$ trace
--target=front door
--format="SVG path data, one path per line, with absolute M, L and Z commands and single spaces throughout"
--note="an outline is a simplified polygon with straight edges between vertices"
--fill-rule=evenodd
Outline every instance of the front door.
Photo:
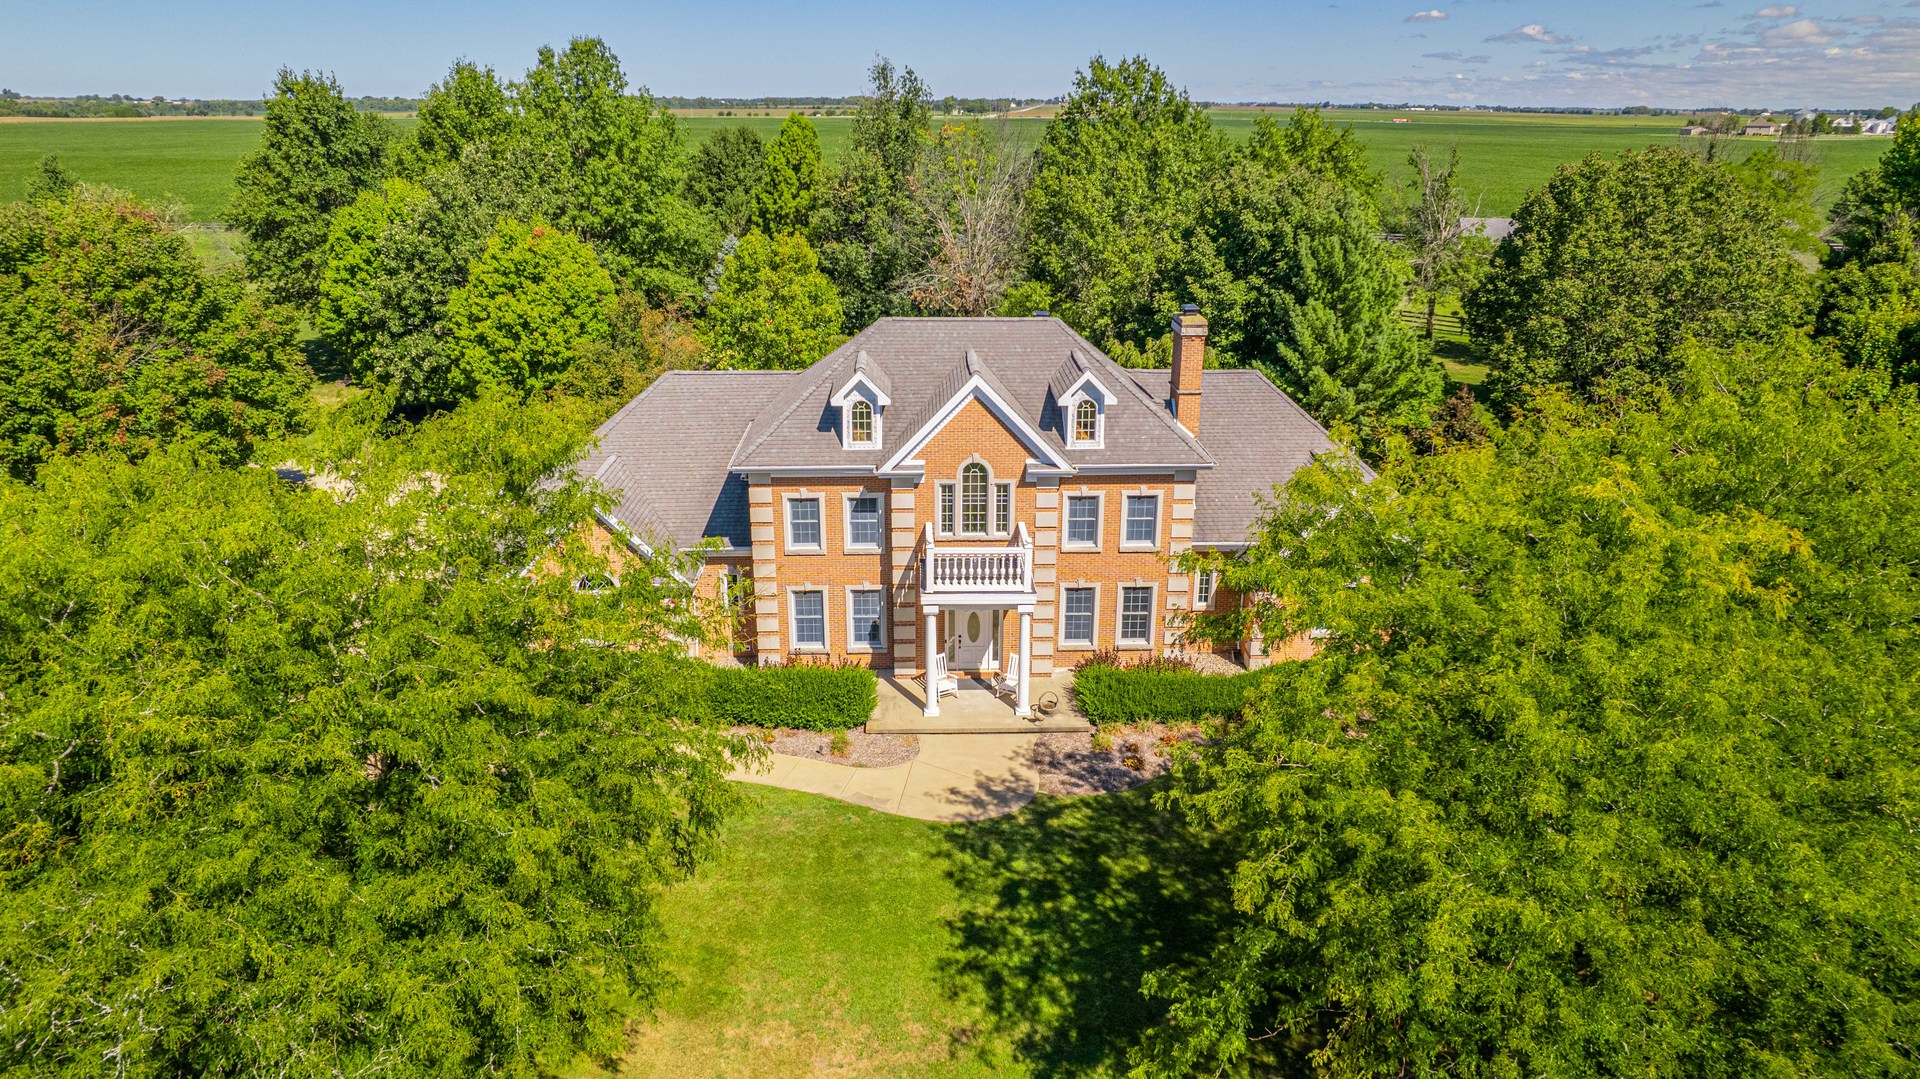
M 947 656 L 951 670 L 976 672 L 997 670 L 999 666 L 999 619 L 997 610 L 970 610 L 948 611 Z

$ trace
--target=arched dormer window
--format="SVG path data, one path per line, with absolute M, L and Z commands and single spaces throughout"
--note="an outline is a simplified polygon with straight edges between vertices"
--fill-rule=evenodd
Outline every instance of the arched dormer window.
M 874 414 L 872 404 L 864 399 L 857 399 L 851 403 L 849 411 L 849 442 L 854 445 L 871 445 L 874 441 Z
M 1074 411 L 1074 441 L 1078 443 L 1091 443 L 1099 441 L 1099 410 L 1097 405 L 1092 399 L 1082 398 L 1076 405 Z

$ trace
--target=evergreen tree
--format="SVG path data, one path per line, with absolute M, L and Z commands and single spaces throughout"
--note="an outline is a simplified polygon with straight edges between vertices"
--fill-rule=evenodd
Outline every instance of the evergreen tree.
M 786 233 L 772 238 L 756 230 L 743 238 L 727 261 L 699 334 L 716 365 L 741 368 L 804 368 L 828 353 L 841 338 L 842 307 L 831 281 L 820 271 L 818 259 L 802 235 Z
M 1031 237 L 1032 276 L 1054 296 L 1056 313 L 1095 340 L 1145 341 L 1163 332 L 1163 323 L 1184 301 L 1172 279 L 1200 209 L 1202 194 L 1226 151 L 1203 111 L 1142 57 L 1111 64 L 1096 56 L 1085 71 L 1076 74 L 1074 87 L 1043 136 L 1037 170 L 1027 196 L 1028 233 Z
M 243 249 L 248 275 L 262 284 L 274 299 L 306 308 L 316 299 L 324 247 L 332 214 L 381 181 L 390 127 L 377 115 L 355 111 L 332 76 L 281 69 L 267 103 L 260 148 L 240 161 L 227 220 L 245 236 Z
M 26 183 L 26 196 L 30 201 L 53 200 L 66 200 L 78 183 L 59 162 L 56 154 L 47 154 L 37 162 Z
M 1218 349 L 1269 370 L 1297 401 L 1324 424 L 1352 423 L 1369 433 L 1383 426 L 1421 425 L 1442 394 L 1443 373 L 1396 313 L 1407 282 L 1400 260 L 1382 239 L 1372 203 L 1362 194 L 1326 183 L 1303 171 L 1274 172 L 1241 162 L 1217 180 L 1206 209 L 1193 228 L 1184 265 L 1185 288 L 1207 313 Z
M 823 168 L 817 134 L 810 120 L 798 113 L 791 113 L 785 120 L 776 139 L 767 149 L 761 182 L 754 192 L 753 226 L 771 235 L 806 232 L 812 218 L 815 201 L 823 179 Z

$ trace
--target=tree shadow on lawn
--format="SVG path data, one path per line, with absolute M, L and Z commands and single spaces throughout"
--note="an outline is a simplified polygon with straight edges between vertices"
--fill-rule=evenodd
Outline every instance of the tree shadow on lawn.
M 955 827 L 946 836 L 947 874 L 958 888 L 960 909 L 950 922 L 956 952 L 941 965 L 947 992 L 981 1002 L 989 1023 L 1040 1076 L 1073 1076 L 1125 1072 L 1128 1053 L 1145 1030 L 1164 1021 L 1165 1005 L 1141 994 L 1141 977 L 1151 970 L 1186 964 L 1210 951 L 1230 909 L 1229 862 L 1221 846 L 1153 804 L 1153 794 L 1166 786 L 1166 779 L 1119 794 L 1038 798 L 1017 814 Z

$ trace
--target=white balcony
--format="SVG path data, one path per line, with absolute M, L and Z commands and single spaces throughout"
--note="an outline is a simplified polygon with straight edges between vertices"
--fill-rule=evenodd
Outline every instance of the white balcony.
M 943 545 L 935 542 L 930 525 L 926 528 L 920 562 L 919 588 L 924 600 L 957 605 L 969 603 L 1033 602 L 1032 546 L 1024 525 L 1017 523 L 1010 543 L 990 546 Z

